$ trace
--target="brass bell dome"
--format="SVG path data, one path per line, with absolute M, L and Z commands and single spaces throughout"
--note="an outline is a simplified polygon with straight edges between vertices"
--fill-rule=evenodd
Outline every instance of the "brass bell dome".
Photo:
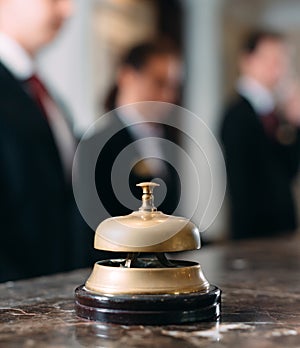
M 96 231 L 94 247 L 99 250 L 103 250 L 123 252 L 175 252 L 199 249 L 201 245 L 200 240 L 200 234 L 198 229 L 195 225 L 185 218 L 166 215 L 156 209 L 154 205 L 153 189 L 159 185 L 153 182 L 147 182 L 136 185 L 143 188 L 142 205 L 139 209 L 126 216 L 110 218 L 100 223 Z

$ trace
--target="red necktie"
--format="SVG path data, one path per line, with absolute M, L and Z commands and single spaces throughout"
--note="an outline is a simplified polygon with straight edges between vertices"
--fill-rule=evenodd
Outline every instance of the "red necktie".
M 33 97 L 35 101 L 46 118 L 47 118 L 47 109 L 45 106 L 46 100 L 52 99 L 51 98 L 45 86 L 44 85 L 37 76 L 37 75 L 34 74 L 27 80 L 26 81 L 29 91 Z
M 44 85 L 36 75 L 34 75 L 25 81 L 27 91 L 34 100 L 44 116 L 50 128 L 59 151 L 61 160 L 67 175 L 70 176 L 72 168 L 73 157 L 75 152 L 75 145 L 73 136 L 59 108 L 49 93 Z
M 266 134 L 271 138 L 275 138 L 277 129 L 278 129 L 279 123 L 279 121 L 274 111 L 266 115 L 261 116 L 261 120 Z

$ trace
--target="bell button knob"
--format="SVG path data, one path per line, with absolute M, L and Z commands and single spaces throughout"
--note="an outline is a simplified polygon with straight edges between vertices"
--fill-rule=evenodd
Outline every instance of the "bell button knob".
M 153 192 L 154 188 L 160 186 L 160 185 L 154 182 L 144 182 L 136 185 L 136 186 L 141 187 L 143 191 L 142 200 L 142 205 L 139 209 L 139 211 L 144 211 L 153 212 L 157 210 L 157 209 L 154 205 L 154 199 Z

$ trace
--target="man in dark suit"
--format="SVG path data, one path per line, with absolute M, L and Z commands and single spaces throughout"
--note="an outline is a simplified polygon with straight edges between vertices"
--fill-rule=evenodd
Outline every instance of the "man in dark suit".
M 74 138 L 59 106 L 55 102 L 37 76 L 35 70 L 34 57 L 41 47 L 53 39 L 66 18 L 71 14 L 72 4 L 70 0 L 51 1 L 39 0 L 20 1 L 16 0 L 0 0 L 1 19 L 0 24 L 0 193 L 0 281 L 12 280 L 42 275 L 66 270 L 79 266 L 74 259 L 73 251 L 74 223 L 76 211 L 71 188 L 71 169 L 75 146 Z
M 300 148 L 300 136 L 299 132 L 300 118 L 300 108 L 295 95 L 290 94 L 290 98 L 277 110 L 276 103 L 275 90 L 285 73 L 287 61 L 287 51 L 283 36 L 276 33 L 268 32 L 257 32 L 250 35 L 245 42 L 241 56 L 240 65 L 241 74 L 237 84 L 237 94 L 226 110 L 222 126 L 221 136 L 223 143 L 228 175 L 228 183 L 231 208 L 232 237 L 236 239 L 258 237 L 266 237 L 284 233 L 294 232 L 297 228 L 296 211 L 291 185 L 298 171 Z
M 168 163 L 173 155 L 164 140 L 178 144 L 178 130 L 163 123 L 168 114 L 169 109 L 168 104 L 146 104 L 150 101 L 170 103 L 178 103 L 182 79 L 182 61 L 176 48 L 171 43 L 151 42 L 138 45 L 129 51 L 120 65 L 116 84 L 105 105 L 109 111 L 118 108 L 110 113 L 108 124 L 105 124 L 96 137 L 108 140 L 101 152 L 98 159 L 95 175 L 99 197 L 108 213 L 112 216 L 127 214 L 139 208 L 138 204 L 130 203 L 132 194 L 137 200 L 141 200 L 142 190 L 136 187 L 137 183 L 158 178 L 164 182 L 165 186 L 160 188 L 156 194 L 158 209 L 170 214 L 176 209 L 180 195 L 180 180 L 176 171 L 176 158 L 172 164 Z M 119 171 L 113 169 L 117 162 L 118 156 L 122 156 L 122 150 L 126 160 L 120 160 Z M 121 190 L 125 187 L 128 191 L 122 196 Z M 159 196 L 162 191 L 166 193 L 164 198 Z

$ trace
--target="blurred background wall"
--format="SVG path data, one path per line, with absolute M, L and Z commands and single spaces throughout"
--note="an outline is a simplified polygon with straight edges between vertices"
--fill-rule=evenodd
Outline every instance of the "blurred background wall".
M 233 88 L 237 72 L 236 62 L 239 44 L 244 35 L 253 28 L 259 27 L 278 30 L 287 34 L 294 48 L 294 74 L 300 76 L 300 42 L 298 38 L 300 34 L 300 0 L 294 0 L 162 0 L 75 0 L 76 13 L 66 26 L 60 36 L 51 47 L 44 51 L 40 58 L 40 67 L 44 76 L 61 94 L 73 115 L 74 125 L 78 135 L 82 134 L 92 121 L 103 114 L 103 99 L 115 76 L 117 64 L 121 54 L 134 44 L 149 38 L 155 37 L 158 33 L 170 35 L 181 47 L 186 60 L 186 73 L 183 106 L 200 116 L 217 136 L 222 106 Z M 208 239 L 221 239 L 226 237 L 227 229 L 227 208 L 226 201 L 214 224 L 204 236 Z M 189 210 L 188 201 L 185 208 Z M 299 184 L 294 188 L 297 192 Z M 185 190 L 193 190 L 190 186 Z

